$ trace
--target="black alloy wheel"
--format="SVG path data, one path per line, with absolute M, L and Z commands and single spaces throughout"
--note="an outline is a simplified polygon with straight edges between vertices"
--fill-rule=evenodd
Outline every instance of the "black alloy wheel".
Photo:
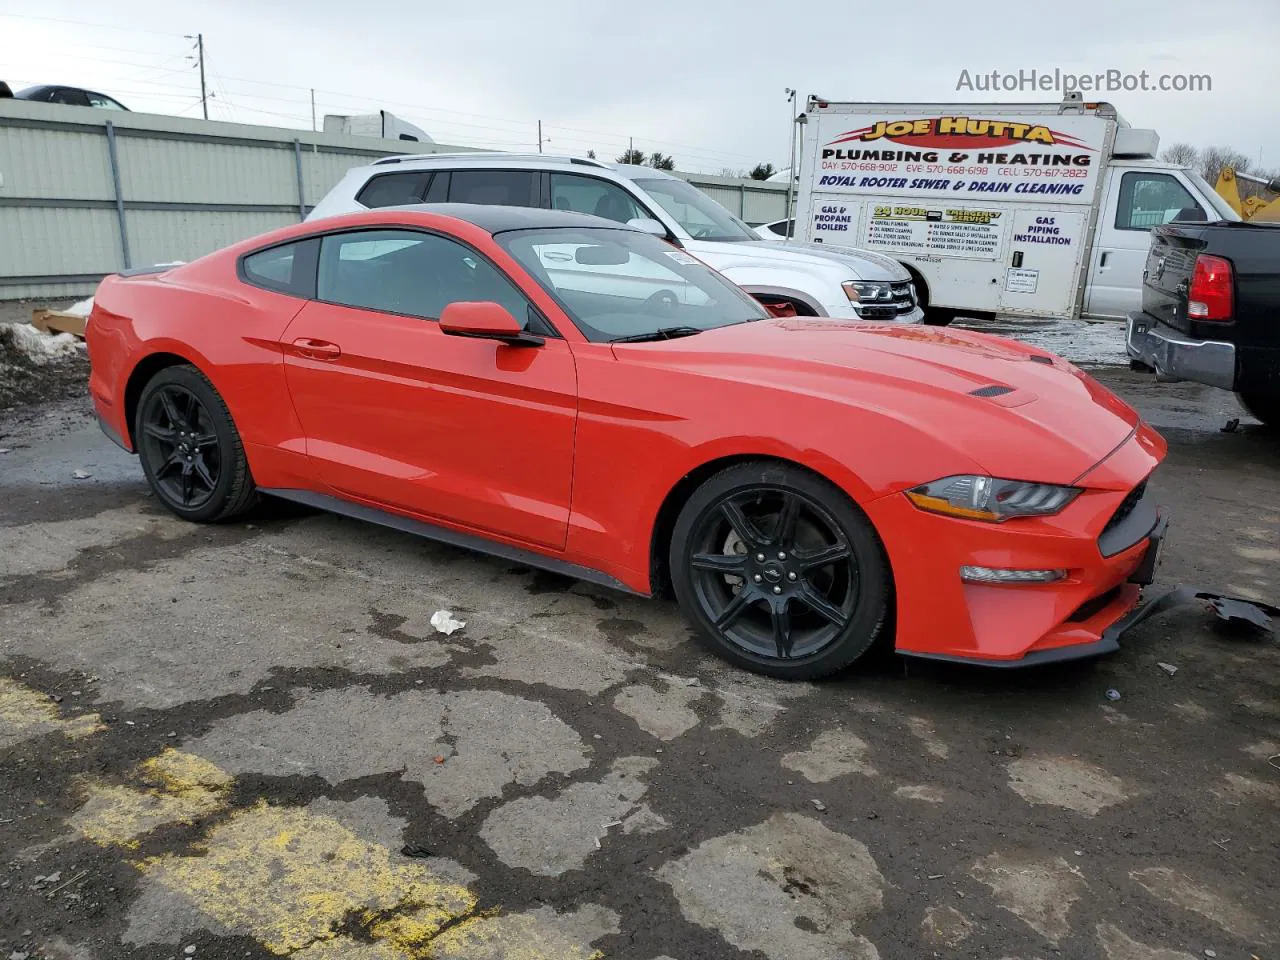
M 867 651 L 880 633 L 888 608 L 887 567 L 879 541 L 866 518 L 842 492 L 802 469 L 778 464 L 746 464 L 723 471 L 698 490 L 678 519 L 671 552 L 673 583 L 683 609 L 718 654 L 758 672 L 789 679 L 812 678 L 840 670 Z
M 151 392 L 142 416 L 140 444 L 144 446 L 146 461 L 154 467 L 154 484 L 167 502 L 173 502 L 187 510 L 196 510 L 205 505 L 216 491 L 221 469 L 217 438 L 208 412 L 190 390 L 178 384 L 166 384 Z
M 254 489 L 240 437 L 222 398 L 200 372 L 190 365 L 161 369 L 144 388 L 137 408 L 134 435 L 136 446 L 146 476 L 156 496 L 168 509 L 185 519 L 201 522 L 224 520 L 243 511 L 253 501 Z

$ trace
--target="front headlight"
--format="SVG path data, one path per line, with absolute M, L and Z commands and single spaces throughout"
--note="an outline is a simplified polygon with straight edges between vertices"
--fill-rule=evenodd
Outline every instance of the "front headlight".
M 945 478 L 910 489 L 905 493 L 914 505 L 923 510 L 968 519 L 999 523 L 1015 517 L 1044 516 L 1059 513 L 1082 491 L 1075 487 L 1001 479 L 975 475 L 959 475 Z
M 881 282 L 858 281 L 847 281 L 842 284 L 842 288 L 850 302 L 854 304 L 888 304 L 893 302 L 893 296 L 890 283 Z

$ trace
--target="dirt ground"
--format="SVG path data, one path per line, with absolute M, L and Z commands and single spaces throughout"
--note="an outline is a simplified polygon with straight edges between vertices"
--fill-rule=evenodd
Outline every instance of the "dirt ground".
M 963 669 L 886 659 L 822 684 L 779 684 L 738 672 L 699 652 L 673 604 L 639 600 L 332 516 L 272 505 L 236 525 L 198 528 L 175 520 L 150 498 L 136 462 L 101 436 L 82 393 L 0 414 L 0 659 L 0 958 L 399 958 L 845 960 L 920 958 L 1168 960 L 1280 958 L 1280 649 L 1275 638 L 1224 632 L 1211 612 L 1187 606 L 1150 619 L 1127 635 L 1120 653 L 1100 661 L 1028 672 Z M 1280 601 L 1280 439 L 1249 422 L 1221 431 L 1240 412 L 1229 394 L 1104 367 L 1099 378 L 1137 406 L 1170 440 L 1170 455 L 1152 483 L 1173 517 L 1157 590 L 1179 582 Z M 466 623 L 446 637 L 427 622 L 441 608 Z

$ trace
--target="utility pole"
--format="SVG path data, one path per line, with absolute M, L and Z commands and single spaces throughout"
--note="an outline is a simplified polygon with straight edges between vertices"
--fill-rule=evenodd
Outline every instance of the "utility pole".
M 543 152 L 542 120 L 537 121 L 538 143 L 538 151 L 540 155 Z
M 313 132 L 317 130 L 316 123 L 315 92 L 314 88 L 310 88 L 311 118 Z
M 203 48 L 203 34 L 198 32 L 197 37 L 198 59 L 200 74 L 201 92 L 201 96 L 203 115 L 204 119 L 208 119 L 207 95 L 206 86 L 204 53 Z
M 793 210 L 794 196 L 794 187 L 797 177 L 796 162 L 796 145 L 798 132 L 797 115 L 796 90 L 792 88 L 785 88 L 789 101 L 792 106 L 790 149 L 790 158 L 786 213 L 788 238 L 794 238 Z
M 207 94 L 204 57 L 203 40 L 202 32 L 195 35 L 184 35 L 185 39 L 196 39 L 196 58 L 200 74 L 201 102 L 204 119 L 208 120 Z M 186 59 L 192 59 L 189 54 Z

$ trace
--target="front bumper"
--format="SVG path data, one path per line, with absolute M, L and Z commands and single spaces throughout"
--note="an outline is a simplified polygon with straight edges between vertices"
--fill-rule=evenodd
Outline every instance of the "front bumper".
M 1164 596 L 1139 603 L 1142 588 L 1153 582 L 1168 524 L 1167 518 L 1162 517 L 1148 536 L 1141 561 L 1124 586 L 1117 590 L 1115 602 L 1104 607 L 1096 616 L 1104 621 L 1114 616 L 1114 610 L 1126 611 L 1104 628 L 1096 640 L 1070 643 L 1066 645 L 1035 649 L 1016 659 L 999 660 L 899 650 L 905 655 L 917 658 L 1001 668 L 1026 668 L 1093 658 L 1117 652 L 1120 648 L 1119 641 L 1124 633 L 1165 608 Z
M 1152 580 L 1166 523 L 1149 493 L 1138 489 L 1164 455 L 1149 429 L 1141 425 L 1132 439 L 1082 478 L 1084 491 L 1059 515 L 994 524 L 947 517 L 919 510 L 903 494 L 893 494 L 865 503 L 866 512 L 883 539 L 893 572 L 896 602 L 896 649 L 901 654 L 1001 666 L 1022 666 L 1097 655 L 1115 650 L 1118 636 L 1131 624 L 1125 618 L 1140 604 L 1142 588 Z M 1053 582 L 1013 584 L 964 582 L 960 576 L 961 565 L 1027 570 L 1062 569 L 1067 575 Z
M 1228 390 L 1234 390 L 1236 379 L 1236 350 L 1234 344 L 1220 341 L 1193 339 L 1145 313 L 1137 312 L 1128 315 L 1126 327 L 1126 348 L 1129 356 L 1153 368 L 1162 379 L 1194 381 Z

